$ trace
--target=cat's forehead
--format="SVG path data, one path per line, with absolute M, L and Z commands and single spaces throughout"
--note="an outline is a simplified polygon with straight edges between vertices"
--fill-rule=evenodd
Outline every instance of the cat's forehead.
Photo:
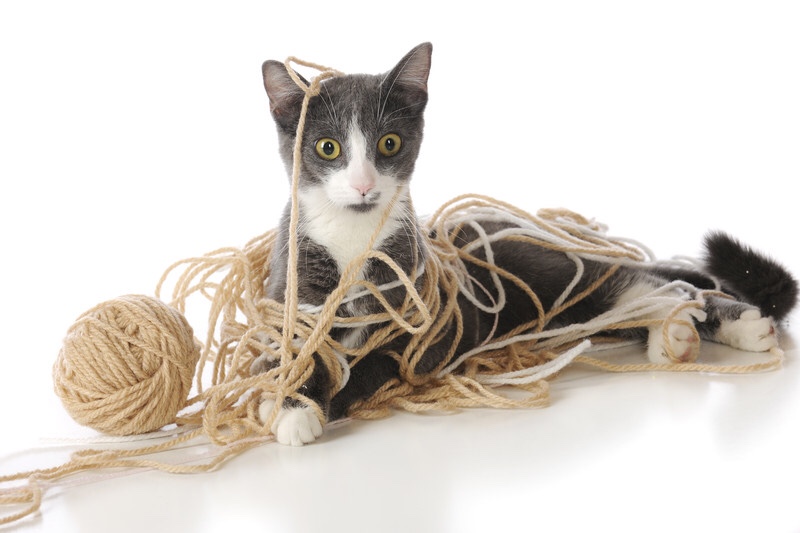
M 351 74 L 325 80 L 321 85 L 319 94 L 309 102 L 308 114 L 309 124 L 313 127 L 330 128 L 342 132 L 348 129 L 354 121 L 361 127 L 374 127 L 375 117 L 379 116 L 378 107 L 381 78 L 377 76 Z
M 361 74 L 348 74 L 327 79 L 322 82 L 322 91 L 332 95 L 338 95 L 345 96 L 364 92 L 377 91 L 384 76 Z
M 414 130 L 422 128 L 421 119 L 424 106 L 424 98 L 397 83 L 393 83 L 388 75 L 350 74 L 327 79 L 322 82 L 318 94 L 310 100 L 308 110 L 307 123 L 317 135 L 333 134 L 342 136 L 355 125 L 363 131 L 378 134 L 380 130 L 390 126 L 398 130 Z
M 347 115 L 357 114 L 368 109 L 376 102 L 381 90 L 382 76 L 362 75 L 347 75 L 324 80 L 319 94 L 316 98 L 316 107 L 322 108 L 327 112 L 343 113 Z

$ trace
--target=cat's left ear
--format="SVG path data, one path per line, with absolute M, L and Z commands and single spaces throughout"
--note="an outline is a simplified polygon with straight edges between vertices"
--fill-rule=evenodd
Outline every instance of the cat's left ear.
M 432 44 L 426 42 L 417 46 L 408 53 L 394 68 L 385 78 L 384 83 L 390 87 L 397 86 L 413 91 L 418 91 L 427 95 L 427 86 L 428 78 L 431 66 Z

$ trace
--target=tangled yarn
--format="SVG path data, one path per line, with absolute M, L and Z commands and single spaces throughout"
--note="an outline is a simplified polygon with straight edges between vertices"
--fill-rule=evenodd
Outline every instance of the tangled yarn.
M 128 435 L 150 432 L 174 421 L 176 415 L 186 402 L 200 353 L 194 339 L 192 328 L 182 314 L 155 298 L 138 295 L 128 295 L 99 304 L 82 315 L 69 329 L 53 369 L 55 390 L 69 414 L 79 423 L 110 435 Z
M 634 244 L 605 236 L 605 228 L 574 213 L 561 210 L 539 212 L 538 217 L 488 197 L 464 196 L 447 203 L 424 223 L 431 254 L 424 266 L 427 281 L 417 290 L 414 275 L 406 275 L 387 255 L 368 248 L 343 271 L 340 283 L 321 308 L 308 309 L 297 302 L 296 241 L 290 238 L 286 304 L 265 298 L 264 285 L 270 274 L 268 259 L 277 238 L 275 229 L 256 237 L 241 248 L 225 248 L 173 264 L 156 287 L 156 297 L 126 296 L 103 303 L 84 313 L 69 330 L 53 370 L 55 388 L 67 411 L 78 422 L 113 436 L 146 433 L 176 422 L 178 430 L 163 442 L 127 450 L 81 450 L 60 466 L 0 476 L 0 505 L 20 510 L 0 517 L 0 525 L 13 522 L 38 511 L 45 491 L 70 475 L 114 468 L 152 468 L 175 473 L 209 472 L 228 459 L 271 438 L 271 421 L 258 417 L 259 403 L 272 399 L 278 407 L 286 397 L 306 403 L 323 420 L 322 410 L 299 391 L 312 373 L 316 353 L 340 388 L 349 377 L 349 369 L 379 344 L 404 333 L 412 333 L 412 342 L 399 357 L 403 379 L 393 379 L 369 399 L 352 407 L 350 417 L 367 419 L 385 416 L 392 408 L 413 411 L 451 410 L 473 406 L 505 408 L 545 406 L 549 400 L 547 380 L 571 363 L 582 363 L 613 372 L 654 370 L 750 373 L 779 367 L 783 355 L 777 347 L 769 360 L 742 366 L 702 364 L 616 364 L 586 354 L 593 336 L 601 331 L 663 324 L 664 332 L 678 310 L 703 304 L 698 300 L 689 301 L 664 294 L 668 287 L 637 299 L 611 315 L 605 314 L 583 324 L 554 329 L 545 327 L 554 316 L 583 298 L 596 286 L 577 293 L 584 258 L 609 265 L 599 284 L 623 264 L 651 260 L 651 254 Z M 576 277 L 548 310 L 535 294 L 527 290 L 540 318 L 500 337 L 489 337 L 479 346 L 444 363 L 427 375 L 417 376 L 414 369 L 426 347 L 434 342 L 449 320 L 459 329 L 458 294 L 474 298 L 474 283 L 466 273 L 465 263 L 479 264 L 491 272 L 497 292 L 488 311 L 502 306 L 501 278 L 516 281 L 490 259 L 491 243 L 500 238 L 525 242 L 563 252 L 576 264 Z M 403 286 L 408 294 L 402 307 L 354 319 L 380 325 L 363 346 L 349 350 L 330 338 L 331 328 L 348 324 L 336 311 L 354 289 L 369 292 L 383 303 L 381 291 Z M 198 439 L 216 445 L 214 454 L 187 462 L 170 462 L 155 455 Z M 367 260 L 382 260 L 397 273 L 397 279 L 379 288 L 356 276 Z M 197 342 L 184 314 L 190 302 L 205 301 L 209 311 L 203 343 Z M 298 222 L 297 189 L 303 122 L 300 118 L 295 149 L 290 235 L 295 236 Z M 324 79 L 340 73 L 291 58 L 285 63 L 296 62 L 322 71 L 308 86 L 296 80 L 306 90 L 301 117 Z M 471 225 L 482 238 L 466 246 L 456 246 L 454 236 L 463 225 Z M 260 375 L 249 372 L 254 360 L 265 353 L 280 363 Z M 513 229 L 495 233 L 485 232 L 479 220 L 507 221 Z M 519 400 L 500 393 L 499 388 L 515 387 L 527 394 Z M 156 298 L 172 284 L 169 306 Z M 486 249 L 486 260 L 478 260 L 472 251 Z M 666 310 L 674 310 L 664 321 L 652 319 Z

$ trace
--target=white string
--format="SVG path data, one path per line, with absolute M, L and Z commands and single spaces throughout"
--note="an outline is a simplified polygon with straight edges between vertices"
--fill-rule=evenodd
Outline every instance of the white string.
M 506 299 L 505 291 L 498 275 L 494 270 L 489 270 L 490 276 L 497 291 L 497 297 L 491 299 L 495 302 L 493 306 L 488 306 L 479 301 L 470 289 L 466 287 L 462 281 L 462 277 L 458 275 L 458 285 L 461 293 L 474 305 L 479 309 L 489 314 L 497 314 L 505 307 Z M 491 246 L 491 241 L 482 226 L 473 220 L 468 223 L 478 234 L 478 238 L 475 242 L 482 244 L 486 255 L 486 262 L 496 267 L 494 259 L 494 252 Z M 466 271 L 463 262 L 459 261 L 459 266 Z
M 592 346 L 590 339 L 585 339 L 581 343 L 561 354 L 556 358 L 541 365 L 507 373 L 502 374 L 490 375 L 479 374 L 475 376 L 476 381 L 484 385 L 514 385 L 529 384 L 549 377 L 557 373 L 570 364 L 577 356 L 582 354 Z
M 559 308 L 567 299 L 572 293 L 574 289 L 581 280 L 585 271 L 584 262 L 575 254 L 571 252 L 564 254 L 576 264 L 576 272 L 572 280 L 558 298 L 554 302 L 552 306 L 554 308 Z

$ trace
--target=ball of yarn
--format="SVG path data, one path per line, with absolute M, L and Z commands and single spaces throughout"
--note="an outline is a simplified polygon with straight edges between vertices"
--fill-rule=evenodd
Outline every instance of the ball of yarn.
M 191 327 L 181 313 L 155 298 L 138 295 L 128 295 L 99 304 L 82 315 L 69 329 L 53 369 L 55 390 L 67 411 L 76 422 L 111 435 L 131 435 L 153 431 L 175 421 L 176 414 L 186 405 L 200 351 Z

